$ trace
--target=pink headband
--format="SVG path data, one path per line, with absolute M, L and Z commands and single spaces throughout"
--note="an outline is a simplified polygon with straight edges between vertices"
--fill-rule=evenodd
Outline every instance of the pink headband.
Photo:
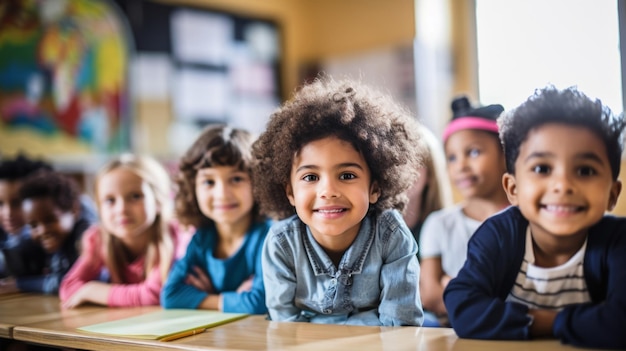
M 448 139 L 450 135 L 458 131 L 468 129 L 482 130 L 490 132 L 498 133 L 498 128 L 496 120 L 489 120 L 484 118 L 471 116 L 464 116 L 453 120 L 448 124 L 444 131 L 443 136 L 443 140 L 444 142 Z

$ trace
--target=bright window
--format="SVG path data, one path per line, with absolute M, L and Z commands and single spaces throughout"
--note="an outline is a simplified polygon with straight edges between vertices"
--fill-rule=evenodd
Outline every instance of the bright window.
M 550 83 L 561 89 L 575 85 L 589 96 L 599 98 L 616 113 L 623 112 L 617 0 L 521 0 L 517 1 L 487 0 L 476 0 L 479 93 L 481 103 L 500 103 L 508 109 L 520 104 L 537 89 Z

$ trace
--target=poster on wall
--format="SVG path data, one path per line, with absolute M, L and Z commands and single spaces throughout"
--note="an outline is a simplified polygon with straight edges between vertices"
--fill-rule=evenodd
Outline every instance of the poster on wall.
M 64 156 L 87 156 L 95 154 L 106 154 L 130 149 L 129 92 L 126 72 L 129 60 L 129 35 L 120 17 L 111 4 L 105 1 L 81 0 L 57 0 L 37 1 L 9 0 L 0 5 L 0 156 L 22 152 L 45 157 Z
M 188 7 L 172 8 L 170 17 L 172 57 L 176 67 L 173 73 L 174 87 L 172 95 L 175 123 L 180 124 L 194 123 L 201 126 L 211 123 L 227 123 L 232 126 L 244 128 L 254 133 L 262 132 L 270 115 L 280 105 L 280 94 L 278 82 L 278 64 L 280 56 L 278 27 L 270 21 L 252 18 L 242 18 L 229 14 Z

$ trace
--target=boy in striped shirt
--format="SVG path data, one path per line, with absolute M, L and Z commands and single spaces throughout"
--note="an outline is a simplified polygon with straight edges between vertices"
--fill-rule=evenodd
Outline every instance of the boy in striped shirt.
M 508 171 L 503 177 L 503 185 L 512 206 L 488 219 L 475 233 L 469 243 L 467 259 L 457 277 L 450 282 L 444 293 L 444 299 L 452 326 L 460 337 L 484 339 L 527 339 L 541 337 L 555 337 L 568 344 L 585 347 L 626 348 L 626 334 L 622 331 L 626 322 L 626 219 L 607 215 L 606 211 L 614 208 L 621 190 L 619 176 L 623 146 L 624 115 L 616 116 L 598 100 L 591 99 L 575 88 L 560 90 L 550 86 L 538 91 L 519 107 L 501 116 L 498 121 Z

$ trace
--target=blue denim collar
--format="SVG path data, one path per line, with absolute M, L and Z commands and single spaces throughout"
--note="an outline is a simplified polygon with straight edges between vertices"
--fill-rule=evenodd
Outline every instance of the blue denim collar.
M 308 226 L 301 222 L 301 233 L 303 233 L 303 242 L 310 264 L 313 269 L 316 276 L 323 275 L 329 275 L 337 278 L 344 277 L 348 278 L 353 274 L 361 274 L 365 260 L 375 237 L 375 221 L 368 215 L 361 221 L 361 225 L 357 236 L 352 244 L 344 254 L 337 269 L 324 250 L 314 238 Z

